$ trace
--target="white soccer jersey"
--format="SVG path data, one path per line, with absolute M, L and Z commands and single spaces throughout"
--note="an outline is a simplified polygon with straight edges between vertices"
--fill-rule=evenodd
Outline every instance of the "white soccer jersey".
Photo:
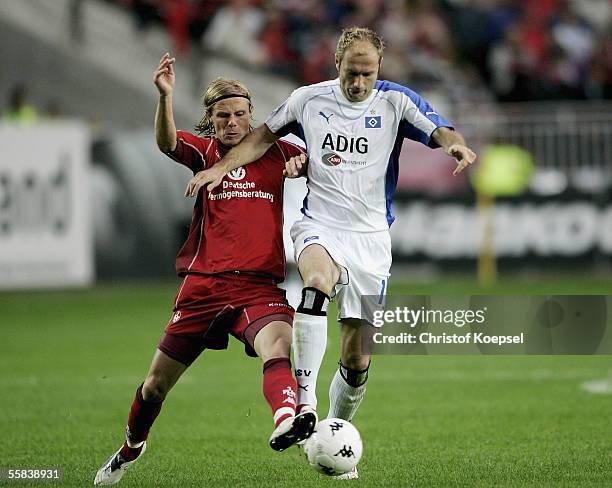
M 408 138 L 433 147 L 438 146 L 430 137 L 435 129 L 442 126 L 452 128 L 451 124 L 444 119 L 420 96 L 406 87 L 387 81 L 377 81 L 370 97 L 361 103 L 349 102 L 342 93 L 338 79 L 299 88 L 267 118 L 265 123 L 274 134 L 281 135 L 291 132 L 295 133 L 305 141 L 309 158 L 308 175 L 308 192 L 303 203 L 302 214 L 325 226 L 352 231 L 367 232 L 387 230 L 393 221 L 392 197 L 397 185 L 399 155 L 403 139 Z

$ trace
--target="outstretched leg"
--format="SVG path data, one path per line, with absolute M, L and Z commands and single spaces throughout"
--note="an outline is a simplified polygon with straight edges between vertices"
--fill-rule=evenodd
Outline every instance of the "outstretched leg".
M 288 322 L 278 321 L 273 321 L 260 330 L 254 341 L 254 349 L 261 358 L 263 363 L 263 394 L 271 408 L 275 425 L 275 429 L 270 438 L 270 446 L 277 451 L 281 451 L 300 441 L 305 439 L 312 434 L 317 420 L 315 414 L 309 411 L 295 417 L 297 384 L 291 370 L 291 363 L 289 358 L 291 343 L 291 327 Z
M 176 383 L 182 374 L 186 370 L 187 366 L 173 359 L 159 349 L 156 351 L 144 383 L 138 387 L 130 410 L 126 432 L 126 439 L 123 445 L 98 471 L 94 481 L 94 485 L 112 485 L 120 481 L 126 469 L 130 467 L 144 452 L 146 448 L 146 440 L 150 430 L 161 409 L 163 401 L 170 390 Z
M 146 440 L 150 429 L 161 409 L 162 404 L 167 394 L 187 368 L 187 366 L 177 361 L 158 349 L 155 354 L 145 381 L 137 390 L 130 412 L 126 432 L 126 447 L 136 448 Z
M 305 406 L 315 410 L 317 403 L 316 390 L 318 374 L 326 348 L 327 340 L 327 308 L 333 289 L 339 278 L 340 274 L 338 267 L 322 245 L 314 244 L 305 248 L 299 256 L 298 265 L 304 284 L 301 302 L 296 311 L 293 329 L 293 342 L 295 369 L 298 386 L 298 410 Z

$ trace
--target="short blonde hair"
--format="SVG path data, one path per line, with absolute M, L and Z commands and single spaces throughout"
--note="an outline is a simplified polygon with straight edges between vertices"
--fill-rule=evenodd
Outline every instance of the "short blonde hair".
M 353 26 L 349 28 L 345 28 L 342 32 L 337 45 L 336 53 L 335 54 L 339 64 L 341 63 L 346 51 L 354 41 L 367 41 L 371 43 L 376 50 L 379 56 L 379 59 L 382 59 L 385 46 L 381 36 L 371 29 L 367 28 Z
M 212 122 L 212 114 L 214 106 L 221 98 L 228 98 L 233 95 L 245 98 L 249 101 L 249 109 L 251 118 L 254 110 L 254 106 L 251 99 L 251 94 L 248 88 L 241 81 L 219 77 L 212 81 L 205 90 L 202 96 L 202 103 L 204 115 L 200 121 L 194 128 L 199 134 L 212 135 L 215 133 L 214 126 Z

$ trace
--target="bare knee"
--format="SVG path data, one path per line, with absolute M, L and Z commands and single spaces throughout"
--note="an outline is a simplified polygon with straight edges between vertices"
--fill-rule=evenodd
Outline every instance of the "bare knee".
M 299 257 L 298 262 L 298 268 L 303 280 L 305 286 L 315 288 L 331 296 L 334 286 L 338 281 L 340 274 L 337 264 L 333 261 L 331 257 L 323 247 L 315 244 L 305 248 Z
M 346 367 L 354 370 L 361 371 L 367 369 L 370 363 L 370 356 L 366 354 L 367 355 L 360 354 L 359 351 L 344 351 L 341 358 L 342 365 Z
M 323 292 L 329 296 L 333 289 L 335 283 L 330 273 L 326 273 L 318 271 L 310 273 L 304 277 L 304 283 L 305 287 L 310 287 L 315 288 Z
M 273 321 L 260 330 L 255 337 L 253 344 L 254 350 L 260 357 L 264 363 L 269 359 L 280 358 L 288 358 L 290 354 L 290 350 L 292 337 L 292 330 L 290 324 L 284 321 Z
M 164 400 L 171 387 L 169 384 L 160 377 L 155 375 L 149 374 L 145 380 L 142 389 L 142 396 L 145 401 L 156 402 L 160 402 Z
M 289 358 L 291 342 L 291 336 L 287 337 L 280 335 L 275 337 L 274 337 L 264 343 L 261 348 L 260 353 L 261 358 L 264 363 L 270 359 L 279 358 Z

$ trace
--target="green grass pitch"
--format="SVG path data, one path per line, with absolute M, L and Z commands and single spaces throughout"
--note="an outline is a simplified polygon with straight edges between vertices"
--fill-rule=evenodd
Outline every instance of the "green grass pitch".
M 366 487 L 532 486 L 595 487 L 612 486 L 612 395 L 594 395 L 580 388 L 584 382 L 612 377 L 612 357 L 520 357 L 376 356 L 373 363 L 368 392 L 355 421 L 364 441 L 364 455 L 360 465 L 360 480 L 343 483 Z M 51 467 L 62 469 L 64 481 L 43 486 L 90 487 L 97 468 L 119 447 L 134 391 L 144 376 L 167 319 L 177 286 L 173 284 L 100 286 L 91 290 L 0 294 L 0 468 Z M 130 487 L 280 487 L 337 486 L 338 482 L 312 471 L 296 447 L 278 454 L 266 445 L 272 426 L 271 415 L 261 393 L 261 365 L 258 359 L 247 358 L 235 340 L 226 352 L 206 351 L 171 392 L 149 438 L 149 450 L 117 486 Z M 507 282 L 486 293 L 610 293 L 612 282 L 585 280 L 579 283 L 572 277 L 545 283 Z M 320 413 L 327 412 L 327 389 L 338 357 L 337 328 L 330 326 L 328 351 L 319 379 Z M 429 286 L 398 286 L 390 293 L 477 293 L 469 280 L 451 279 Z M 42 486 L 19 482 L 14 486 Z

